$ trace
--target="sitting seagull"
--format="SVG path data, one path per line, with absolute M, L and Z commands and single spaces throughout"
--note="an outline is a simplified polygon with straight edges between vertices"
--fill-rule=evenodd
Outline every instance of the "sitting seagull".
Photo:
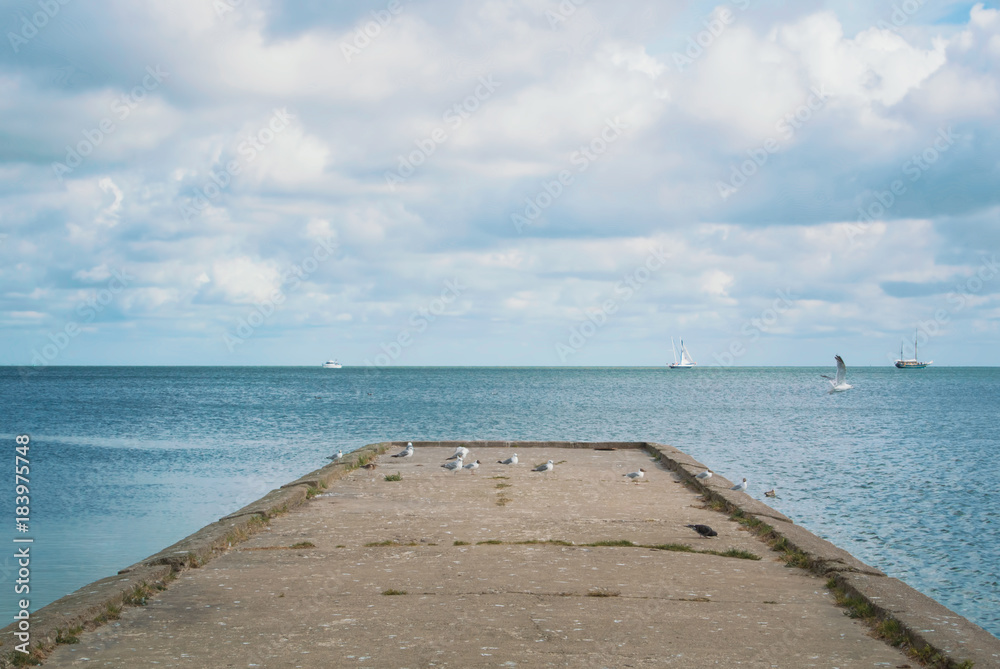
M 470 472 L 474 474 L 475 470 L 480 466 L 480 461 L 476 459 L 476 461 L 463 465 L 463 468 L 470 470 Z
M 630 480 L 637 481 L 644 477 L 645 470 L 641 468 L 638 471 L 622 475 L 630 478 Z
M 396 458 L 404 458 L 413 456 L 414 448 L 412 442 L 408 442 L 406 448 L 402 451 L 398 453 L 391 456 L 391 457 Z
M 512 456 L 505 460 L 500 460 L 496 461 L 500 464 L 509 465 L 516 465 L 518 462 L 517 454 L 515 452 Z
M 331 456 L 327 456 L 327 459 L 329 459 L 335 462 L 336 462 L 342 459 L 343 455 L 342 450 L 338 450 L 336 454 Z
M 456 447 L 455 453 L 447 460 L 463 459 L 469 454 L 469 449 L 463 446 Z
M 463 466 L 462 458 L 460 455 L 458 458 L 452 461 L 442 464 L 441 467 L 451 471 L 456 471 L 461 470 Z
M 702 524 L 687 524 L 686 527 L 694 529 L 697 533 L 706 538 L 711 537 L 717 536 L 717 532 L 709 526 Z
M 538 472 L 546 472 L 554 470 L 554 465 L 553 460 L 548 460 L 547 463 L 538 466 L 533 469 L 533 471 Z
M 700 473 L 695 476 L 695 478 L 701 480 L 706 481 L 713 476 L 713 472 L 711 470 L 707 470 Z
M 765 491 L 765 493 L 764 493 L 766 497 L 776 497 L 776 491 L 773 489 L 769 491 Z
M 731 487 L 731 490 L 745 492 L 747 488 L 747 479 L 743 478 L 741 483 L 735 485 Z
M 835 358 L 837 366 L 836 377 L 831 377 L 827 375 L 820 375 L 824 378 L 828 379 L 831 384 L 831 389 L 828 393 L 841 392 L 853 388 L 853 386 L 846 383 L 846 366 L 843 359 L 840 355 L 835 355 Z

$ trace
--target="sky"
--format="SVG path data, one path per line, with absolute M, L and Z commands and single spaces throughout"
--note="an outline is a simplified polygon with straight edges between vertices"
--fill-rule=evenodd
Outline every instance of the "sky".
M 831 365 L 839 352 L 850 365 L 888 365 L 918 338 L 920 358 L 941 365 L 1000 365 L 1000 13 L 996 2 L 840 1 L 617 2 L 536 0 L 323 2 L 319 0 L 0 0 L 0 364 L 40 371 L 55 365 L 316 365 L 335 357 L 347 366 L 472 365 L 660 366 L 672 360 L 671 338 L 683 340 L 698 365 Z

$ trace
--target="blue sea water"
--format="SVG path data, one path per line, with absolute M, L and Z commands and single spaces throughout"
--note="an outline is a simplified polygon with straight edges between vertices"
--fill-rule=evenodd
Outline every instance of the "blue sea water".
M 0 368 L 0 444 L 10 471 L 1 477 L 6 521 L 0 533 L 0 615 L 5 624 L 16 610 L 14 537 L 32 537 L 31 610 L 143 558 L 325 462 L 325 455 L 383 440 L 467 439 L 638 440 L 671 443 L 731 479 L 749 478 L 749 494 L 764 500 L 764 491 L 775 487 L 779 497 L 765 500 L 802 525 L 1000 635 L 1000 586 L 996 569 L 1000 546 L 1000 368 L 851 368 L 848 376 L 855 389 L 830 396 L 820 368 L 702 368 L 677 372 L 659 368 L 386 368 L 374 374 L 362 368 L 205 368 L 66 367 L 46 369 L 23 378 L 16 368 Z M 30 533 L 15 532 L 14 492 L 15 434 L 30 433 Z

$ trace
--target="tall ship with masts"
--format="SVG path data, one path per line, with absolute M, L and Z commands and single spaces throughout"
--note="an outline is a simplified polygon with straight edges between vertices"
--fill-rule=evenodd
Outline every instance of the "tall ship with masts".
M 917 332 L 915 330 L 914 345 L 914 357 L 911 359 L 903 359 L 903 345 L 901 342 L 900 358 L 895 361 L 895 367 L 901 369 L 922 369 L 934 363 L 931 361 L 923 362 L 918 360 L 917 346 L 918 342 Z

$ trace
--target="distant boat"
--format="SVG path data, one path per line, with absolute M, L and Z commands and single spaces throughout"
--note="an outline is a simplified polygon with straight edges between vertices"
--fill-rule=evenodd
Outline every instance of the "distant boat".
M 922 369 L 934 363 L 932 361 L 922 362 L 918 360 L 917 351 L 917 333 L 915 330 L 914 349 L 914 357 L 911 359 L 903 359 L 903 344 L 901 344 L 900 358 L 895 361 L 895 367 L 902 369 Z
M 329 360 L 322 364 L 322 368 L 333 369 L 339 369 L 343 366 L 336 360 Z
M 691 357 L 684 344 L 682 338 L 680 341 L 681 357 L 678 362 L 677 351 L 675 347 L 673 339 L 671 337 L 671 344 L 674 358 L 674 362 L 668 365 L 668 369 L 691 369 L 697 364 Z

